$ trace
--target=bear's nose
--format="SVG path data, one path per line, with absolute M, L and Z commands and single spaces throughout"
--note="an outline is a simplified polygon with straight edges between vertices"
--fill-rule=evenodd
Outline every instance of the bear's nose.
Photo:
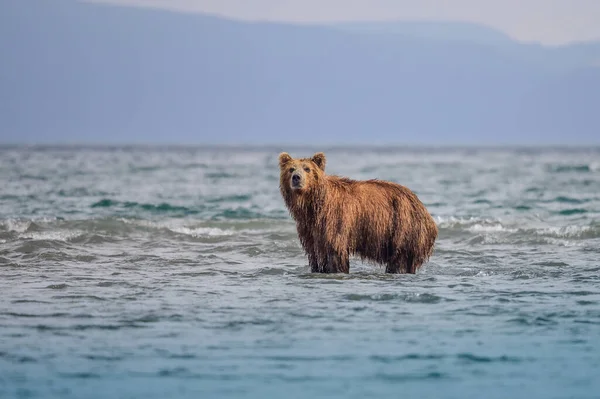
M 301 180 L 300 176 L 295 174 L 295 175 L 292 176 L 292 182 L 294 185 L 298 185 L 300 182 L 300 178 Z

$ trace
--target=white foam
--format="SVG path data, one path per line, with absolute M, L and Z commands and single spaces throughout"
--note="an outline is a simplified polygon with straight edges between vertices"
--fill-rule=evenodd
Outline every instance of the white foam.
M 25 221 L 8 219 L 8 220 L 3 221 L 2 224 L 6 229 L 8 231 L 20 233 L 24 233 L 30 227 L 31 223 L 31 221 Z
M 30 239 L 38 241 L 44 240 L 55 241 L 68 241 L 72 239 L 80 236 L 84 234 L 83 232 L 79 231 L 49 231 L 47 232 L 32 232 L 18 235 L 21 238 L 26 239 Z
M 489 225 L 481 224 L 477 223 L 467 228 L 467 230 L 474 232 L 484 232 L 482 233 L 491 232 L 508 232 L 510 233 L 519 231 L 518 229 L 506 227 L 498 223 Z
M 194 237 L 219 236 L 229 236 L 233 234 L 233 232 L 224 230 L 218 228 L 204 227 L 193 228 L 185 227 L 166 227 L 170 230 L 176 233 L 187 235 Z
M 561 238 L 580 238 L 588 233 L 592 232 L 598 229 L 598 227 L 595 228 L 591 226 L 587 225 L 588 226 L 576 226 L 554 227 L 549 227 L 541 230 L 542 235 L 547 235 L 552 237 Z
M 446 228 L 459 227 L 463 227 L 468 228 L 473 227 L 476 229 L 481 229 L 486 228 L 490 226 L 502 226 L 500 219 L 491 219 L 474 217 L 464 218 L 458 218 L 453 216 L 445 217 L 440 216 L 436 216 L 434 219 L 439 227 Z M 492 227 L 497 229 L 499 227 Z
M 583 242 L 570 241 L 568 240 L 557 238 L 545 237 L 544 239 L 547 243 L 555 246 L 566 247 L 581 247 L 585 246 L 585 243 Z
M 118 218 L 118 220 L 126 224 L 128 224 L 146 227 L 154 227 L 152 228 L 163 227 L 157 224 L 157 223 L 146 220 L 129 219 L 125 218 Z
M 134 220 L 122 219 L 123 223 L 134 224 L 140 226 L 158 229 L 166 229 L 176 233 L 194 237 L 225 236 L 229 236 L 234 234 L 234 232 L 230 230 L 226 230 L 215 227 L 189 227 L 180 222 L 174 221 L 173 220 L 169 221 L 156 222 L 144 220 Z

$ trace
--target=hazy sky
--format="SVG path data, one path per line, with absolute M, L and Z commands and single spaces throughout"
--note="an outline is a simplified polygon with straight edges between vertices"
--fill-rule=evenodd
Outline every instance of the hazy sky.
M 452 20 L 476 22 L 500 29 L 515 38 L 525 41 L 537 41 L 548 44 L 561 44 L 573 41 L 592 40 L 600 40 L 600 0 L 92 0 L 98 2 L 156 7 L 176 10 L 204 12 L 248 20 L 264 20 L 306 22 L 342 21 L 353 20 L 382 20 L 401 19 Z

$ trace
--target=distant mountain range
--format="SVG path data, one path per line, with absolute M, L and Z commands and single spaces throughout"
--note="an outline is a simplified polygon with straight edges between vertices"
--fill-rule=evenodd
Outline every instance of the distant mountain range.
M 241 22 L 199 14 L 187 14 L 158 10 L 83 3 L 72 0 L 3 0 L 0 5 L 0 142 L 47 143 L 151 143 L 272 144 L 284 143 L 347 144 L 365 143 L 430 144 L 600 144 L 600 42 L 551 47 L 517 42 L 500 32 L 476 24 L 444 22 L 373 22 L 337 24 L 328 26 Z
M 443 21 L 398 21 L 394 22 L 384 21 L 373 21 L 371 22 L 347 22 L 327 25 L 328 26 L 350 32 L 368 33 L 375 34 L 393 34 L 416 38 L 446 41 L 461 41 L 474 44 L 499 45 L 514 44 L 515 42 L 506 34 L 498 30 L 479 24 L 463 22 Z

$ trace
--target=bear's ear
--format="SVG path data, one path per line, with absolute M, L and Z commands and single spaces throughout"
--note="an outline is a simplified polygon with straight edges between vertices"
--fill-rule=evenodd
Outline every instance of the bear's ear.
M 292 157 L 287 153 L 286 152 L 282 152 L 279 156 L 279 164 L 280 168 L 284 166 L 284 165 L 292 160 Z
M 322 170 L 324 171 L 325 170 L 326 162 L 326 158 L 324 153 L 323 152 L 319 152 L 319 153 L 314 154 L 311 160 Z

